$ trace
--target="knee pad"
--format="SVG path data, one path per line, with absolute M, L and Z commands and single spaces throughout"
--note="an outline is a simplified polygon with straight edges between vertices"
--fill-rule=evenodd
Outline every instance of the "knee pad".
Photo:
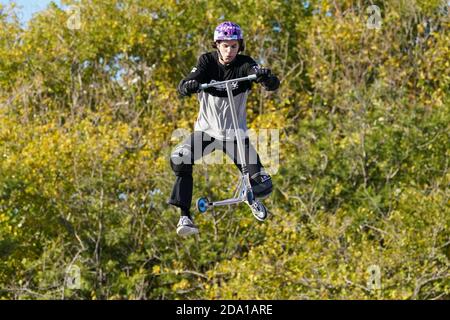
M 176 147 L 171 154 L 170 158 L 170 162 L 172 169 L 176 175 L 191 174 L 192 172 L 192 160 L 193 162 L 191 150 L 189 145 L 181 145 Z
M 265 171 L 261 171 L 251 176 L 250 180 L 255 198 L 259 199 L 263 199 L 268 197 L 272 192 L 273 187 L 272 182 L 271 176 L 266 173 Z

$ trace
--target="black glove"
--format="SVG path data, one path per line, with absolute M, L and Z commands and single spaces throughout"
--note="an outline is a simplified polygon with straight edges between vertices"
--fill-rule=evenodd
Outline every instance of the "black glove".
M 260 83 L 268 80 L 271 74 L 271 70 L 266 68 L 259 68 L 258 70 L 257 68 L 256 75 L 257 77 L 256 82 Z
M 187 80 L 183 85 L 183 92 L 187 95 L 198 92 L 199 90 L 200 85 L 198 81 L 194 80 Z

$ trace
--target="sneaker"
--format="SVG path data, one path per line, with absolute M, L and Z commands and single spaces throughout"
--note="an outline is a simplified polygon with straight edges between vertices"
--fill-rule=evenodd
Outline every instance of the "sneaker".
M 258 200 L 255 200 L 251 206 L 251 209 L 254 216 L 257 220 L 262 222 L 266 220 L 268 216 L 268 213 L 266 208 L 262 202 Z
M 194 224 L 192 220 L 187 216 L 181 216 L 179 221 L 177 225 L 177 234 L 181 236 L 187 236 L 193 234 L 198 234 L 199 232 L 198 228 Z

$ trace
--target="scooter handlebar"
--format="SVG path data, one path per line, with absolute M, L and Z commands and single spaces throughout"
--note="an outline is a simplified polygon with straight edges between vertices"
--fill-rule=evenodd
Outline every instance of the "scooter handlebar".
M 210 83 L 208 84 L 200 84 L 200 90 L 203 90 L 208 88 L 213 87 L 220 85 L 223 85 L 229 82 L 233 82 L 250 81 L 256 80 L 257 76 L 254 74 L 248 76 L 234 79 L 223 81 Z

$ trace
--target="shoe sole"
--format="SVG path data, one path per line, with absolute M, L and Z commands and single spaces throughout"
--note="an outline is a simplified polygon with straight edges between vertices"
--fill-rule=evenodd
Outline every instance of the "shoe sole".
M 186 226 L 182 226 L 177 228 L 177 234 L 181 236 L 187 236 L 193 234 L 198 234 L 199 232 L 197 228 L 194 228 Z
M 268 218 L 268 214 L 267 212 L 264 218 L 260 218 L 260 217 L 256 215 L 252 212 L 254 218 L 259 221 L 262 222 L 266 221 Z

